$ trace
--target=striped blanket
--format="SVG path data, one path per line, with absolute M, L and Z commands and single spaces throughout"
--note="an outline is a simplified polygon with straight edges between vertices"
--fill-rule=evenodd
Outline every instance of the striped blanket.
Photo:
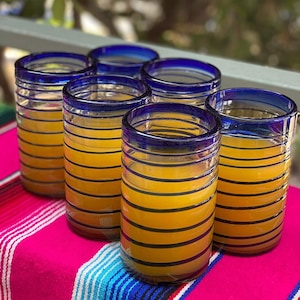
M 76 299 L 228 299 L 300 299 L 300 200 L 299 202 L 300 190 L 294 187 L 289 187 L 285 224 L 282 240 L 276 248 L 269 252 L 261 255 L 250 257 L 231 256 L 218 251 L 213 252 L 208 269 L 202 276 L 195 280 L 179 286 L 156 286 L 140 282 L 129 275 L 123 268 L 119 253 L 119 242 L 110 243 L 88 240 L 78 236 L 69 230 L 64 213 L 64 199 L 52 200 L 32 195 L 24 190 L 20 181 L 15 122 L 4 127 L 0 128 L 0 268 L 0 300 L 53 299 L 57 300 Z

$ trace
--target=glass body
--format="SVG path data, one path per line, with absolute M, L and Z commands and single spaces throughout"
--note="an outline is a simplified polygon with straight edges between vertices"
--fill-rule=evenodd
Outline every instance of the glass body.
M 155 283 L 178 283 L 192 279 L 204 272 L 208 264 L 211 251 L 218 167 L 217 168 L 220 135 L 219 137 L 220 121 L 214 115 L 195 106 L 174 103 L 153 103 L 136 108 L 127 113 L 123 120 L 122 149 L 122 188 L 121 211 L 121 253 L 123 261 L 127 269 L 141 279 Z
M 139 77 L 141 68 L 146 62 L 150 61 L 159 57 L 159 54 L 155 50 L 145 47 L 136 45 L 126 44 L 119 44 L 115 45 L 109 45 L 92 49 L 87 55 L 98 61 L 98 74 L 109 74 L 124 75 L 136 77 Z
M 162 58 L 146 63 L 141 71 L 141 78 L 151 87 L 153 96 L 152 97 L 152 102 L 175 102 L 195 105 L 197 106 L 204 107 L 204 102 L 207 96 L 219 90 L 221 82 L 221 73 L 218 68 L 213 65 L 201 61 L 185 58 Z
M 62 87 L 71 79 L 96 72 L 96 63 L 86 56 L 79 54 L 60 52 L 46 52 L 42 53 L 36 53 L 25 56 L 16 61 L 15 66 L 16 88 L 16 114 L 18 126 L 18 138 L 20 159 L 21 179 L 25 188 L 31 192 L 52 197 L 60 197 L 64 195 L 64 176 L 63 143 L 62 100 Z
M 151 95 L 151 89 L 141 81 L 128 77 L 99 75 L 80 78 L 69 82 L 63 89 L 64 107 L 64 141 L 65 159 L 66 203 L 66 214 L 69 225 L 76 232 L 89 238 L 114 240 L 119 238 L 120 226 L 121 164 L 121 121 L 124 114 L 129 110 L 148 101 Z
M 271 91 L 249 88 L 234 88 L 217 92 L 209 97 L 206 102 L 207 110 L 219 112 L 222 123 L 222 136 L 220 154 L 218 188 L 214 240 L 215 245 L 233 253 L 242 254 L 253 254 L 266 251 L 274 247 L 279 242 L 282 232 L 291 157 L 291 148 L 297 120 L 297 106 L 292 100 L 285 96 Z

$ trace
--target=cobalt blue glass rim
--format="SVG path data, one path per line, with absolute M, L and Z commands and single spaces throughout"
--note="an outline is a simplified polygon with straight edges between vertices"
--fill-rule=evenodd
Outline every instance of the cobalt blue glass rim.
M 187 94 L 200 93 L 209 91 L 214 90 L 219 88 L 221 84 L 221 72 L 216 66 L 209 63 L 198 60 L 186 58 L 176 57 L 168 57 L 166 58 L 159 58 L 145 63 L 141 70 L 141 78 L 145 81 L 155 90 L 160 90 L 168 92 L 172 92 L 180 94 Z M 199 82 L 193 83 L 176 82 L 164 80 L 156 77 L 157 70 L 168 70 L 172 71 L 172 69 L 182 69 L 186 72 L 191 71 L 195 71 L 206 75 L 210 77 L 211 79 L 204 81 L 199 80 Z
M 205 108 L 210 111 L 217 113 L 220 117 L 223 123 L 227 122 L 243 124 L 248 124 L 253 126 L 258 125 L 266 125 L 274 123 L 282 122 L 298 115 L 298 111 L 296 103 L 292 99 L 285 95 L 275 91 L 265 89 L 250 87 L 236 87 L 230 88 L 222 89 L 208 96 L 205 101 Z M 260 118 L 251 118 L 231 116 L 223 112 L 212 106 L 212 101 L 217 105 L 217 101 L 221 102 L 228 100 L 235 101 L 235 102 L 247 100 L 262 104 L 262 105 L 266 104 L 275 108 L 281 109 L 284 113 L 280 115 L 270 117 Z
M 69 81 L 63 88 L 63 102 L 73 108 L 77 108 L 84 111 L 93 111 L 97 112 L 102 111 L 107 111 L 128 110 L 140 105 L 142 105 L 150 101 L 152 91 L 148 85 L 140 80 L 129 76 L 111 75 L 101 75 L 98 74 L 94 75 L 83 76 Z M 95 85 L 100 85 L 105 84 L 114 85 L 119 88 L 121 86 L 129 87 L 139 92 L 139 95 L 132 95 L 131 99 L 119 101 L 111 100 L 103 100 L 99 99 L 93 100 L 76 95 L 76 92 L 81 91 L 85 88 Z M 117 90 L 119 94 L 123 91 Z M 113 90 L 104 90 L 108 92 Z
M 47 83 L 56 85 L 60 85 L 72 79 L 91 74 L 96 73 L 97 68 L 97 64 L 95 60 L 82 54 L 69 52 L 50 51 L 46 52 L 38 52 L 29 54 L 18 59 L 15 63 L 15 75 L 17 79 L 20 78 L 25 81 L 36 83 Z M 66 72 L 56 72 L 36 70 L 34 68 L 30 68 L 30 64 L 47 58 L 52 59 L 58 58 L 59 59 L 63 58 L 76 60 L 81 63 L 85 65 L 83 68 Z M 63 61 L 58 62 L 63 66 Z
M 158 58 L 159 56 L 158 52 L 153 49 L 143 46 L 135 44 L 115 44 L 111 45 L 107 45 L 96 48 L 89 51 L 87 55 L 98 61 L 98 63 L 118 67 L 140 67 L 146 62 Z M 134 58 L 138 58 L 141 59 L 141 62 L 130 62 L 124 63 L 107 61 L 105 60 L 101 60 L 101 58 L 106 56 L 126 56 Z
M 220 138 L 221 124 L 219 116 L 213 112 L 208 111 L 196 106 L 181 103 L 162 102 L 148 103 L 137 107 L 127 112 L 122 119 L 122 132 L 123 139 L 129 139 L 129 142 L 136 142 L 142 145 L 148 146 L 169 147 L 177 150 L 180 147 L 191 147 L 197 148 L 199 145 L 199 152 L 201 148 L 207 148 L 212 144 L 219 143 Z M 156 112 L 164 113 L 168 114 L 174 112 L 179 112 L 205 121 L 210 126 L 205 133 L 190 137 L 168 137 L 155 135 L 136 129 L 132 123 L 134 119 L 144 115 L 147 116 Z

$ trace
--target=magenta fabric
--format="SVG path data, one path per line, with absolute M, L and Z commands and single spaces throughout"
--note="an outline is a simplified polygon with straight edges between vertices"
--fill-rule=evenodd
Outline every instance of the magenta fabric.
M 76 299 L 220 299 L 300 299 L 300 188 L 289 187 L 283 236 L 278 246 L 270 252 L 260 255 L 249 257 L 230 256 L 219 251 L 213 251 L 207 272 L 197 279 L 181 286 L 169 287 L 153 286 L 140 282 L 126 274 L 120 262 L 117 242 L 111 243 L 88 240 L 77 235 L 68 228 L 65 217 L 65 206 L 64 199 L 53 200 L 33 195 L 24 190 L 20 182 L 16 132 L 15 124 L 11 124 L 0 131 L 0 263 L 0 300 L 18 300 L 53 299 L 57 300 Z
M 14 122 L 9 124 L 4 127 L 0 128 L 1 139 L 0 140 L 0 153 L 1 157 L 0 164 L 1 171 L 0 172 L 0 180 L 1 180 L 18 171 L 19 169 L 19 159 L 17 142 L 16 138 L 17 132 L 16 127 L 16 123 Z
M 101 243 L 93 241 L 85 240 L 71 232 L 66 225 L 66 221 L 64 215 L 58 218 L 42 230 L 24 240 L 15 251 L 14 256 L 15 263 L 12 266 L 11 281 L 12 299 L 71 299 L 72 291 L 76 273 L 81 265 L 92 257 L 101 247 Z M 28 266 L 30 266 L 30 277 L 26 279 L 26 275 L 28 272 Z M 27 288 L 30 286 L 38 288 L 38 294 L 36 288 Z M 24 280 L 28 282 L 24 285 Z

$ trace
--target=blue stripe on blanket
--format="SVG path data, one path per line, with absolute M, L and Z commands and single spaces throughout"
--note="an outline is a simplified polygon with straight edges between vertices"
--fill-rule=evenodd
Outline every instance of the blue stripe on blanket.
M 72 298 L 74 300 L 108 300 L 106 299 L 115 300 L 123 299 L 128 300 L 136 299 L 145 300 L 161 300 L 166 299 L 177 290 L 181 290 L 184 286 L 158 286 L 145 283 L 138 280 L 126 271 L 122 263 L 120 255 L 120 245 L 118 241 L 113 243 L 110 243 L 101 248 L 96 255 L 79 269 L 75 280 Z M 192 282 L 190 286 L 186 285 L 187 289 L 181 293 L 180 299 L 186 296 L 200 283 L 203 278 L 222 257 L 223 253 L 217 253 L 211 261 L 206 271 L 197 279 Z
M 295 300 L 300 298 L 296 298 L 297 293 L 300 293 L 300 281 L 299 281 L 293 290 L 288 297 L 287 300 Z
M 156 286 L 139 281 L 127 272 L 126 272 L 121 260 L 119 248 L 119 242 L 115 242 L 106 245 L 89 261 L 80 268 L 75 279 L 73 294 L 72 298 L 78 300 L 90 300 L 109 299 L 111 300 L 126 299 L 130 300 L 135 299 L 144 299 L 159 300 L 166 299 L 179 287 L 173 286 Z

